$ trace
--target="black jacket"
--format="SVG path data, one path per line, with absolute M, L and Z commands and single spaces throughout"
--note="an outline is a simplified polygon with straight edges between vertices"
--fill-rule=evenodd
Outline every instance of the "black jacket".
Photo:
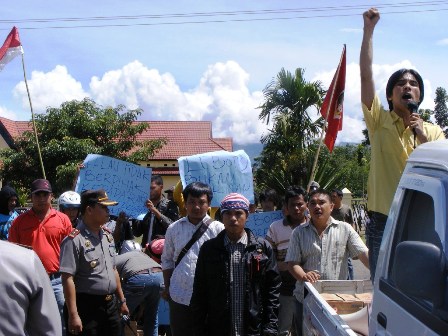
M 230 256 L 224 244 L 225 229 L 215 238 L 205 242 L 201 248 L 196 267 L 193 294 L 190 305 L 193 311 L 195 332 L 195 336 L 226 336 L 230 335 L 231 319 L 231 308 L 229 284 L 230 262 Z M 248 241 L 243 258 L 245 265 L 245 282 L 244 315 L 244 336 L 259 335 L 277 335 L 277 317 L 279 302 L 279 290 L 281 281 L 271 246 L 267 241 L 254 235 L 249 229 L 245 229 L 248 236 Z
M 141 221 L 137 220 L 134 220 L 132 226 L 134 236 L 139 237 L 143 234 L 141 246 L 143 247 L 157 237 L 164 236 L 169 225 L 179 219 L 179 213 L 177 204 L 173 201 L 169 200 L 163 196 L 161 200 L 156 206 L 157 210 L 162 214 L 161 219 L 154 218 L 153 227 L 151 237 L 148 237 L 148 233 L 150 225 L 151 218 L 153 215 L 150 210 Z

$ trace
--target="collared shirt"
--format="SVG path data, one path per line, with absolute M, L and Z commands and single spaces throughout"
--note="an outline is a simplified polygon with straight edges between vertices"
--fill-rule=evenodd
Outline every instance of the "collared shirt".
M 174 269 L 170 282 L 169 292 L 172 300 L 183 305 L 189 305 L 191 300 L 196 264 L 200 248 L 205 241 L 215 237 L 224 229 L 224 225 L 217 221 L 213 221 L 203 235 L 196 241 L 185 255 L 177 267 L 175 267 L 175 263 L 181 251 L 190 240 L 196 230 L 200 227 L 200 223 L 195 225 L 188 221 L 188 217 L 184 217 L 169 226 L 166 232 L 163 253 L 161 258 L 163 270 Z M 203 220 L 204 223 L 209 218 L 208 214 Z
M 72 226 L 69 218 L 64 214 L 54 209 L 50 209 L 50 213 L 42 220 L 38 218 L 32 208 L 16 218 L 11 227 L 9 233 L 8 240 L 15 243 L 31 246 L 38 256 L 49 274 L 54 273 L 59 271 L 60 244 L 63 240 L 72 230 Z
M 238 241 L 234 243 L 225 235 L 224 240 L 224 244 L 230 255 L 230 277 L 229 281 L 230 285 L 231 312 L 232 328 L 231 336 L 242 336 L 244 332 L 244 323 L 243 319 L 244 313 L 244 282 L 245 276 L 243 255 L 247 244 L 247 234 L 245 231 L 244 234 Z
M 139 272 L 145 270 L 149 270 L 155 267 L 159 267 L 161 266 L 157 263 L 146 254 L 138 250 L 134 250 L 122 254 L 115 257 L 117 271 L 122 279 L 127 279 L 133 276 Z
M 371 158 L 368 182 L 368 210 L 378 212 L 388 216 L 393 197 L 408 158 L 415 146 L 420 144 L 416 137 L 414 143 L 414 135 L 412 129 L 404 126 L 403 119 L 398 116 L 395 112 L 388 112 L 382 107 L 378 96 L 375 96 L 370 110 L 362 103 L 362 107 L 371 145 Z M 445 139 L 442 129 L 438 126 L 427 122 L 423 122 L 423 131 L 429 141 Z
M 115 273 L 115 258 L 116 252 L 112 234 L 101 229 L 98 235 L 91 233 L 82 220 L 78 226 L 61 244 L 60 272 L 67 273 L 73 275 L 77 293 L 83 293 L 97 295 L 104 295 L 114 293 L 117 287 Z
M 303 268 L 305 272 L 313 270 L 319 272 L 321 280 L 346 280 L 348 276 L 348 257 L 355 257 L 368 250 L 360 237 L 350 224 L 336 220 L 330 217 L 328 225 L 320 237 L 315 227 L 310 221 L 296 228 L 293 232 L 285 261 L 290 262 L 296 262 Z M 294 295 L 299 302 L 303 302 L 303 281 L 297 281 Z

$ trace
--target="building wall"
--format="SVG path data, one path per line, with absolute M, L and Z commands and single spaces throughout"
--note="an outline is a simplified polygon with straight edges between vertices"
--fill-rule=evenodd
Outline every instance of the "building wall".
M 144 167 L 156 168 L 165 167 L 178 167 L 178 163 L 177 160 L 151 160 L 147 161 L 144 161 L 138 162 L 138 164 Z
M 9 148 L 9 147 L 6 142 L 2 136 L 0 136 L 0 149 L 2 149 Z

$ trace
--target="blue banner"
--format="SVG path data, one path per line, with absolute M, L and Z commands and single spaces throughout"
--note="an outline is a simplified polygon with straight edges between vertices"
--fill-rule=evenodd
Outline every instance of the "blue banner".
M 185 157 L 178 158 L 181 181 L 184 188 L 190 183 L 199 181 L 210 185 L 213 191 L 213 198 L 211 204 L 212 207 L 219 207 L 220 203 L 224 197 L 231 193 L 239 193 L 243 195 L 252 203 L 254 202 L 254 195 L 252 169 L 250 159 L 243 149 L 235 152 L 219 151 L 206 153 Z
M 249 216 L 245 226 L 253 231 L 256 236 L 265 237 L 270 226 L 273 222 L 278 220 L 283 219 L 283 215 L 282 211 L 278 210 L 278 211 L 263 212 L 257 213 L 253 213 L 249 214 Z
M 102 155 L 94 154 L 89 154 L 83 162 L 84 168 L 80 169 L 75 190 L 80 193 L 85 190 L 105 189 L 109 198 L 120 203 L 116 206 L 109 207 L 111 214 L 118 215 L 120 211 L 124 211 L 130 217 L 134 218 L 148 211 L 145 205 L 145 201 L 149 198 L 150 183 L 152 170 L 151 169 Z

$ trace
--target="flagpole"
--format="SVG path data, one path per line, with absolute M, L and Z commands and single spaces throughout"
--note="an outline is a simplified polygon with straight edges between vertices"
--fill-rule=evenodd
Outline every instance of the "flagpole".
M 22 63 L 24 78 L 25 83 L 28 97 L 31 111 L 33 128 L 35 137 L 35 140 L 37 145 L 38 155 L 43 175 L 43 178 L 46 179 L 46 176 L 42 158 L 40 147 L 38 139 L 37 131 L 32 103 L 30 95 L 30 93 L 27 81 L 25 68 L 24 59 L 23 53 L 21 54 L 22 58 Z
M 309 192 L 310 186 L 315 177 L 316 172 L 316 168 L 318 159 L 323 142 L 324 135 L 327 125 L 330 112 L 331 111 L 326 111 L 326 114 L 324 126 L 323 126 L 319 143 L 318 149 L 315 156 L 311 173 L 309 181 L 307 187 L 307 192 Z M 344 53 L 342 53 L 334 78 L 339 78 L 339 73 Z M 330 96 L 330 103 L 327 105 L 331 108 L 334 97 L 335 88 L 333 88 L 333 89 Z M 334 83 L 335 87 L 337 84 L 335 81 Z M 344 48 L 345 50 L 345 46 L 344 44 Z

